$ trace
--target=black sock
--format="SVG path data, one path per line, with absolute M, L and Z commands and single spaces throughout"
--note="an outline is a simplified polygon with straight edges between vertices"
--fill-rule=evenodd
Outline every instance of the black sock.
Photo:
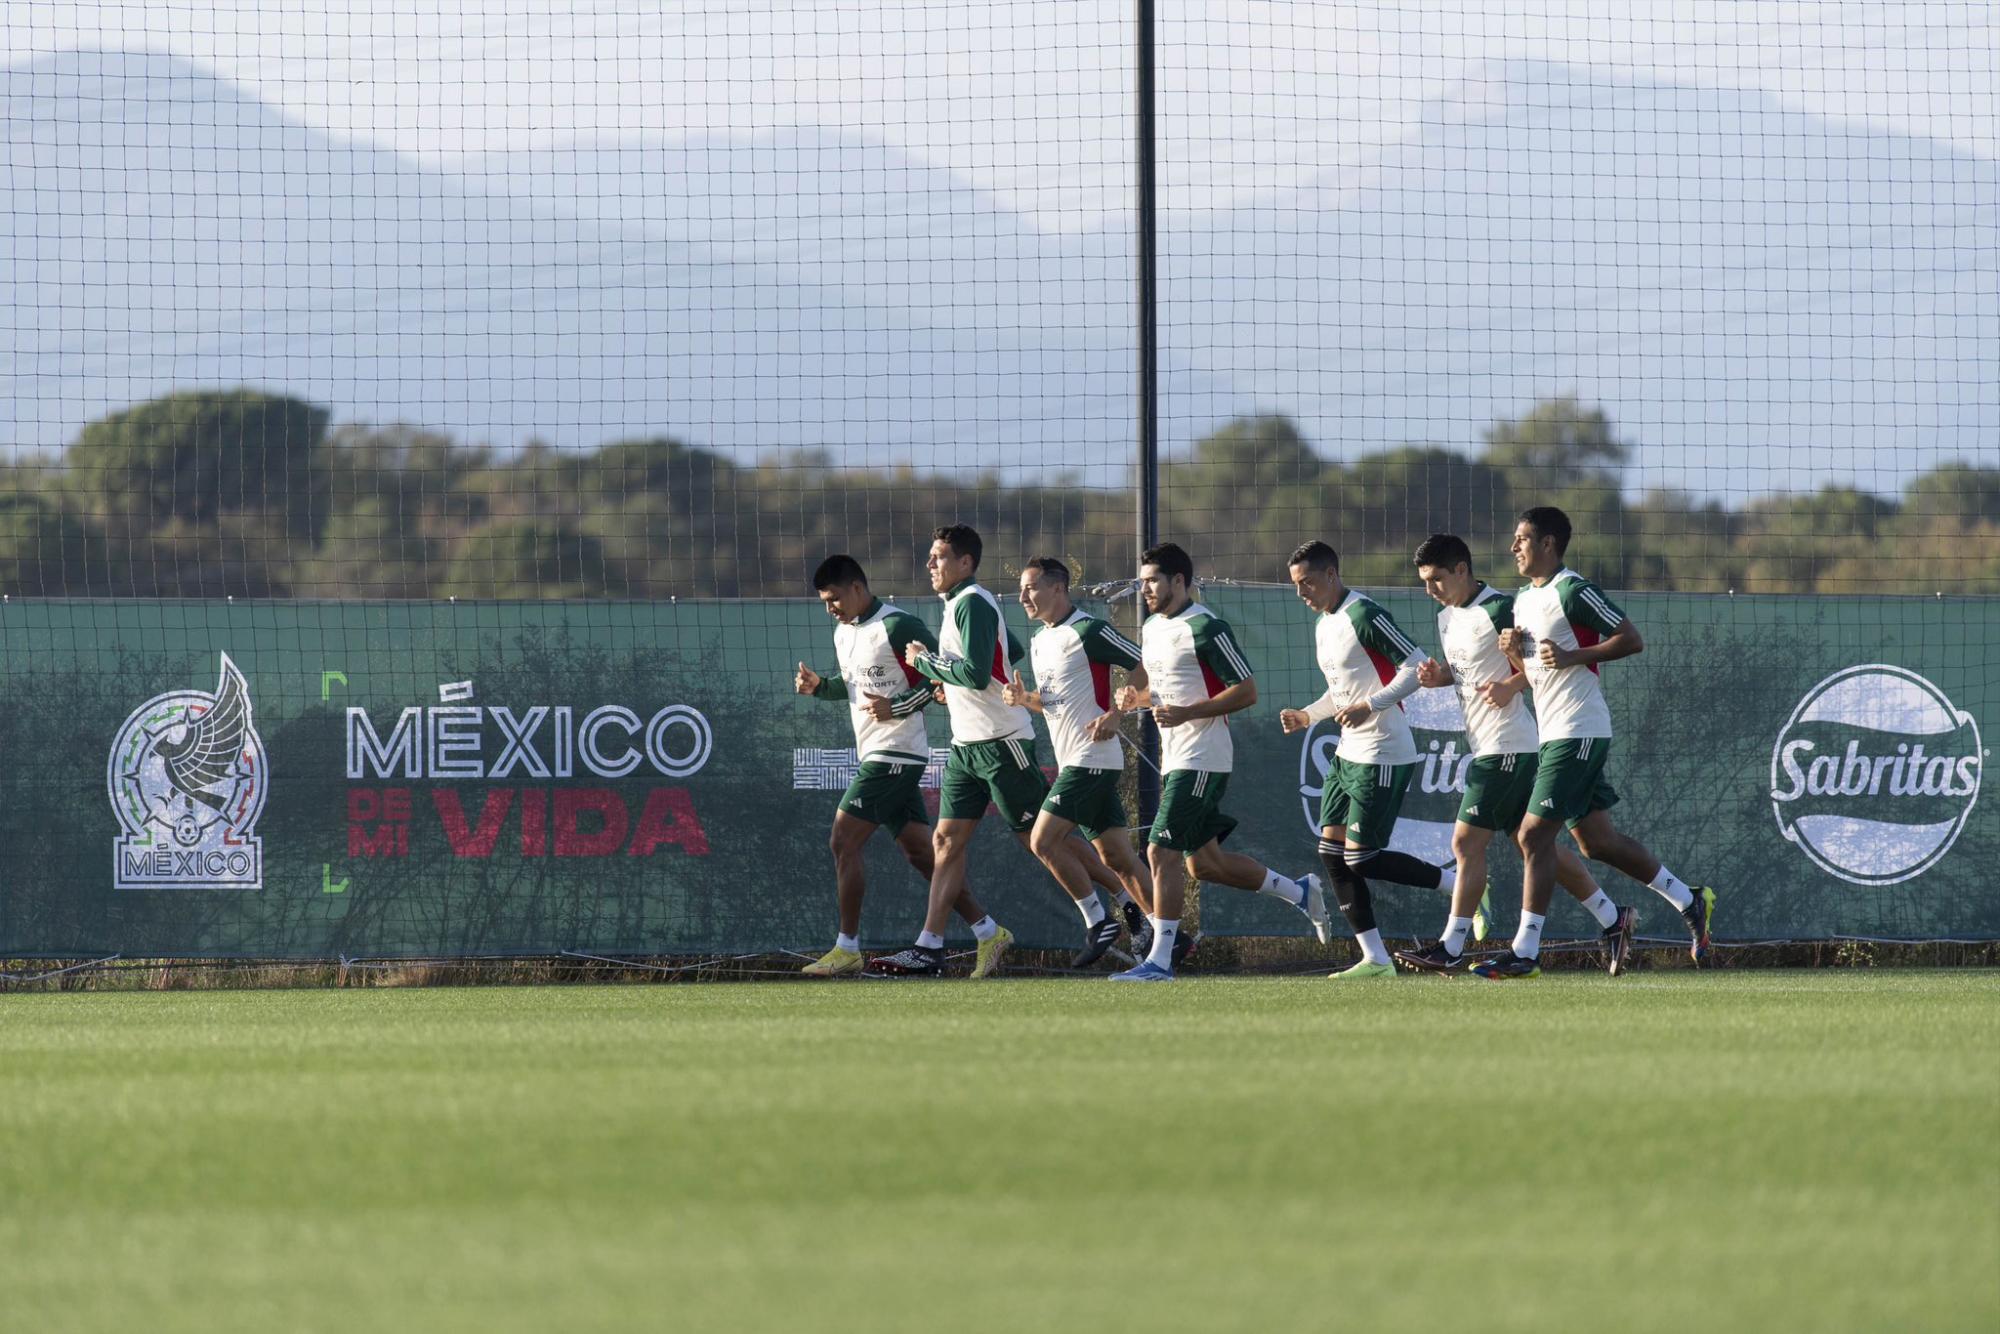
M 1439 867 L 1407 853 L 1385 849 L 1376 851 L 1366 862 L 1367 872 L 1371 877 L 1426 889 L 1440 889 L 1443 882 Z
M 1346 861 L 1346 849 L 1340 844 L 1322 840 L 1319 849 L 1341 911 L 1355 934 L 1374 929 L 1376 924 L 1372 906 L 1372 896 L 1365 878 Z

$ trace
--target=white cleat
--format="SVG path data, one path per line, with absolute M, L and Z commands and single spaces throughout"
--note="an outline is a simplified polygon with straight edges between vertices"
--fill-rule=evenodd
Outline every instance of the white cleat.
M 1320 944 L 1325 945 L 1331 942 L 1331 924 L 1326 904 L 1323 884 L 1318 874 L 1309 874 L 1298 881 L 1304 890 L 1304 898 L 1300 907 L 1311 923 Z

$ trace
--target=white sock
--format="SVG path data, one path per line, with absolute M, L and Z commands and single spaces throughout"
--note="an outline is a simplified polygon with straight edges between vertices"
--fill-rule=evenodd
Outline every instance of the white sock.
M 1617 907 L 1604 891 L 1600 888 L 1590 899 L 1583 901 L 1582 906 L 1594 916 L 1601 928 L 1607 929 L 1615 924 L 1618 914 Z
M 1454 956 L 1462 954 L 1472 926 L 1472 919 L 1468 917 L 1454 917 L 1448 917 L 1446 929 L 1441 941 L 1447 952 Z
M 971 929 L 976 940 L 983 942 L 992 938 L 997 934 L 998 925 L 989 914 L 977 922 L 973 923 Z
M 1512 945 L 1513 954 L 1525 959 L 1536 959 L 1539 955 L 1545 915 L 1523 911 Z
M 1087 929 L 1093 927 L 1106 919 L 1106 912 L 1099 895 L 1093 891 L 1077 903 Z
M 1117 891 L 1115 901 L 1121 909 L 1125 906 L 1137 902 L 1128 890 L 1122 888 Z
M 1295 907 L 1303 904 L 1305 895 L 1304 890 L 1299 884 L 1273 871 L 1268 870 L 1263 884 L 1257 892 L 1277 898 Z
M 1455 863 L 1450 863 L 1439 867 L 1440 879 L 1440 890 L 1449 895 L 1455 891 L 1457 880 L 1457 875 Z
M 1169 919 L 1153 918 L 1154 939 L 1146 961 L 1170 972 L 1173 968 L 1173 947 L 1177 938 L 1180 924 L 1179 919 Z
M 859 952 L 859 945 L 858 938 L 850 935 L 837 933 L 836 942 L 836 948 L 842 950 L 850 952 Z
M 1678 909 L 1684 910 L 1693 903 L 1693 895 L 1691 889 L 1668 869 L 1663 864 L 1654 879 L 1649 883 L 1649 887 L 1665 898 Z
M 1373 964 L 1389 964 L 1390 957 L 1383 942 L 1379 929 L 1372 928 L 1356 934 L 1355 938 L 1362 951 L 1364 961 Z
M 943 938 L 938 934 L 927 931 L 921 931 L 914 944 L 922 948 L 937 950 L 941 950 L 944 946 Z

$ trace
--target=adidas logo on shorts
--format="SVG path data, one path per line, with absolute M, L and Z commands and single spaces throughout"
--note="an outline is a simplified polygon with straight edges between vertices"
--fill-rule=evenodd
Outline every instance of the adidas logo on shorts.
M 1467 814 L 1474 815 L 1479 814 L 1479 808 L 1477 804 L 1473 804 L 1467 808 Z
M 1552 808 L 1553 804 L 1551 798 L 1545 798 L 1541 801 L 1540 805 L 1545 808 Z

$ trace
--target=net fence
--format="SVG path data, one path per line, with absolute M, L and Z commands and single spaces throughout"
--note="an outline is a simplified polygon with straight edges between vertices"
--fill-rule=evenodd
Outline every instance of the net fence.
M 16 706 L 8 784 L 26 823 L 1 946 L 84 944 L 105 920 L 180 922 L 186 906 L 135 899 L 113 849 L 120 782 L 104 761 L 136 707 L 179 689 L 219 698 L 236 663 L 268 737 L 285 730 L 312 760 L 276 767 L 297 904 L 237 897 L 203 907 L 193 944 L 225 953 L 276 932 L 305 953 L 355 948 L 785 944 L 823 913 L 816 888 L 719 910 L 711 880 L 649 873 L 657 837 L 609 897 L 549 862 L 470 866 L 463 847 L 535 849 L 533 797 L 434 786 L 457 775 L 427 713 L 420 773 L 355 772 L 352 708 L 385 737 L 407 707 L 489 706 L 441 685 L 508 681 L 512 724 L 540 703 L 552 751 L 559 709 L 746 708 L 775 755 L 839 754 L 845 725 L 786 696 L 793 663 L 830 651 L 808 576 L 827 553 L 856 555 L 881 591 L 936 619 L 921 561 L 933 526 L 974 524 L 1002 597 L 1028 557 L 1059 555 L 1130 631 L 1138 535 L 1134 7 L 1130 0 L 605 3 L 395 0 L 378 5 L 6 5 L 0 478 L 0 651 Z M 1570 564 L 1627 601 L 1649 644 L 1644 664 L 1606 668 L 1635 780 L 1679 864 L 1723 836 L 1739 878 L 1778 860 L 1839 910 L 1774 900 L 1758 931 L 1809 935 L 1852 922 L 1898 935 L 2000 932 L 1987 907 L 1941 916 L 1864 899 L 1897 870 L 1930 884 L 2000 842 L 1991 802 L 1977 810 L 2000 624 L 2000 25 L 1977 3 L 1673 3 L 1619 16 L 1552 0 L 1199 3 L 1157 4 L 1160 521 L 1255 648 L 1275 694 L 1242 722 L 1309 788 L 1312 758 L 1272 720 L 1314 681 L 1311 626 L 1286 586 L 1285 554 L 1320 537 L 1426 648 L 1437 642 L 1409 557 L 1427 533 L 1462 533 L 1482 575 L 1511 588 L 1514 515 L 1553 503 L 1576 523 Z M 465 897 L 360 900 L 396 785 L 415 788 L 415 856 Z M 1774 804 L 1799 727 L 1822 728 L 1795 757 L 1814 835 Z M 1811 701 L 1856 667 L 1883 672 L 1839 718 Z M 793 780 L 801 826 L 823 830 L 831 780 Z M 754 811 L 772 777 L 747 761 L 731 803 Z M 1275 861 L 1305 834 L 1288 823 L 1250 832 Z M 488 779 L 506 743 L 482 711 L 478 777 Z M 628 859 L 652 799 L 639 792 L 620 816 Z M 1725 738 L 1711 776 L 1676 765 Z M 671 780 L 639 734 L 639 774 Z M 589 807 L 580 841 L 618 822 Z

